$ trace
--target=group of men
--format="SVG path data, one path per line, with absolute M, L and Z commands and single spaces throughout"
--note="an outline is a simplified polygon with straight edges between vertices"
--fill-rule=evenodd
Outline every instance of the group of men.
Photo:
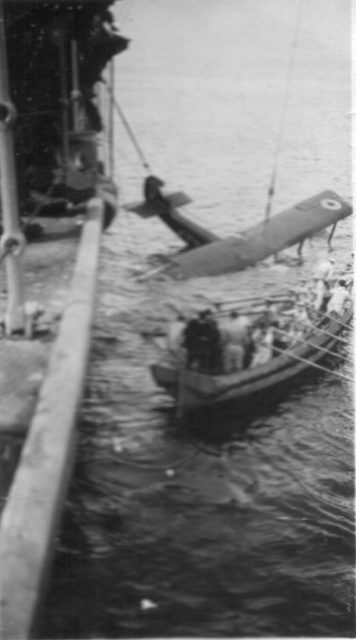
M 247 346 L 250 329 L 250 323 L 247 317 L 238 315 L 237 311 L 232 311 L 228 321 L 220 321 L 210 308 L 202 311 L 187 321 L 181 314 L 172 324 L 167 339 L 168 352 L 170 356 L 188 368 L 210 373 L 222 373 L 241 369 L 249 365 L 250 355 Z
M 350 298 L 350 291 L 353 281 L 353 268 L 354 254 L 352 253 L 349 260 L 346 264 L 340 277 L 335 279 L 334 275 L 335 263 L 335 259 L 330 257 L 323 261 L 318 265 L 314 275 L 315 287 L 313 306 L 316 311 L 324 312 L 331 314 L 342 315 L 345 304 Z
M 226 374 L 264 364 L 283 350 L 297 346 L 312 329 L 314 324 L 322 314 L 341 316 L 347 303 L 350 299 L 350 290 L 353 278 L 353 253 L 340 277 L 335 280 L 334 275 L 335 260 L 331 256 L 318 265 L 311 283 L 303 281 L 298 288 L 290 292 L 290 297 L 286 300 L 275 301 L 266 299 L 262 312 L 245 315 L 233 309 L 227 316 L 217 308 L 214 312 L 210 309 L 205 309 L 187 321 L 181 314 L 172 324 L 167 339 L 167 346 L 170 357 L 181 366 L 212 374 Z

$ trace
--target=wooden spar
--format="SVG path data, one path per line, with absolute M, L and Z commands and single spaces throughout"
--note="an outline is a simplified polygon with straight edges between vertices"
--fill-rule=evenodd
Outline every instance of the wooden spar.
M 4 231 L 1 240 L 2 256 L 6 261 L 7 285 L 8 294 L 7 301 L 7 309 L 5 317 L 5 331 L 7 335 L 24 330 L 26 323 L 24 302 L 23 279 L 21 264 L 21 255 L 25 246 L 25 239 L 20 227 L 17 191 L 16 169 L 12 130 L 15 117 L 15 110 L 10 98 L 7 68 L 7 58 L 3 9 L 4 0 L 0 0 L 0 190 Z
M 314 326 L 313 330 L 332 338 L 333 338 L 345 344 L 349 344 L 349 340 L 346 339 L 341 336 L 329 332 L 324 329 L 319 328 L 321 327 Z
M 245 303 L 246 302 L 262 301 L 261 302 L 261 304 L 264 304 L 267 299 L 271 299 L 271 300 L 275 301 L 276 298 L 281 298 L 285 299 L 287 296 L 282 293 L 278 293 L 280 294 L 275 294 L 267 295 L 261 301 L 261 295 L 252 296 L 239 298 L 238 299 L 223 301 L 215 304 L 224 305 L 237 304 L 241 302 Z
M 261 309 L 255 309 L 240 307 L 236 307 L 236 312 L 237 310 L 239 314 L 242 314 L 246 316 L 255 315 L 261 315 Z M 224 310 L 226 311 L 221 311 L 214 314 L 218 317 L 223 317 L 227 316 L 232 312 L 229 310 Z
M 328 354 L 344 360 L 346 359 L 345 356 L 344 356 L 319 345 L 318 345 L 311 341 L 304 338 L 299 338 L 295 335 L 295 339 L 302 344 L 305 344 L 313 347 Z M 274 331 L 280 334 L 285 335 L 291 337 L 289 333 L 281 329 L 275 328 L 274 327 Z
M 296 360 L 305 363 L 326 373 L 329 373 L 336 376 L 349 382 L 353 382 L 353 379 L 345 375 L 332 370 L 322 366 L 298 355 L 289 350 L 280 349 L 280 348 L 273 346 L 273 350 L 281 354 L 283 354 Z

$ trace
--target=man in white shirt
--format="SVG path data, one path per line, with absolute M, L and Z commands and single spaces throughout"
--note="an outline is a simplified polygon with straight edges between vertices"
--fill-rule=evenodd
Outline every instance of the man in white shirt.
M 221 333 L 224 350 L 224 369 L 225 373 L 230 373 L 234 371 L 238 371 L 242 369 L 244 365 L 244 359 L 250 325 L 250 321 L 246 316 L 240 315 L 235 311 L 232 311 L 228 319 L 224 322 Z
M 329 289 L 331 284 L 332 279 L 334 274 L 334 269 L 335 259 L 331 257 L 319 263 L 317 267 L 314 275 L 314 279 L 316 282 L 315 290 L 316 296 L 314 303 L 314 308 L 317 310 L 321 310 L 324 300 L 325 295 Z
M 327 309 L 327 313 L 333 315 L 342 315 L 344 310 L 345 304 L 350 298 L 350 295 L 346 287 L 346 283 L 345 279 L 340 279 L 337 286 L 331 290 L 331 297 L 328 303 Z
M 332 256 L 320 262 L 317 266 L 314 277 L 316 279 L 321 279 L 328 282 L 332 279 L 334 272 L 334 268 L 335 260 Z

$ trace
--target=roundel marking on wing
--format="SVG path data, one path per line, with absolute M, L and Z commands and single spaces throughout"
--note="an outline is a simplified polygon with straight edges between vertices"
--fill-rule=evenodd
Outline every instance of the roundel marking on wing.
M 342 203 L 334 199 L 329 198 L 325 198 L 320 201 L 321 206 L 326 209 L 336 211 L 341 209 L 342 207 Z

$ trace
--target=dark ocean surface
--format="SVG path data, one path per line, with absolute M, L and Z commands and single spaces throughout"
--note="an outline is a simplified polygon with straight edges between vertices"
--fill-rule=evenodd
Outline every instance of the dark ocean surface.
M 316 261 L 326 256 L 326 234 L 306 244 L 304 265 L 298 267 L 268 262 L 238 274 L 180 282 L 145 278 L 145 273 L 183 245 L 157 219 L 142 220 L 122 210 L 115 223 L 104 236 L 93 344 L 84 403 L 80 416 L 77 460 L 58 538 L 52 578 L 40 632 L 42 638 L 201 637 L 355 637 L 354 434 L 354 406 L 352 385 L 330 374 L 309 376 L 286 396 L 241 421 L 235 412 L 204 415 L 180 426 L 176 423 L 171 400 L 154 385 L 148 367 L 160 354 L 155 342 L 141 336 L 173 319 L 177 310 L 191 311 L 213 301 L 292 288 L 300 278 L 310 276 Z M 126 1 L 115 8 L 123 33 L 133 39 L 129 50 L 116 61 L 115 93 L 153 169 L 173 190 L 183 189 L 194 199 L 184 212 L 222 237 L 263 219 L 281 119 L 285 118 L 277 159 L 277 182 L 273 214 L 326 188 L 351 198 L 351 127 L 349 2 L 345 0 L 179 0 Z M 115 136 L 115 176 L 121 188 L 121 203 L 140 199 L 144 171 L 119 119 Z M 352 247 L 352 222 L 340 223 L 333 242 L 337 268 L 342 268 Z M 352 339 L 342 352 L 348 357 L 339 371 L 352 374 Z

